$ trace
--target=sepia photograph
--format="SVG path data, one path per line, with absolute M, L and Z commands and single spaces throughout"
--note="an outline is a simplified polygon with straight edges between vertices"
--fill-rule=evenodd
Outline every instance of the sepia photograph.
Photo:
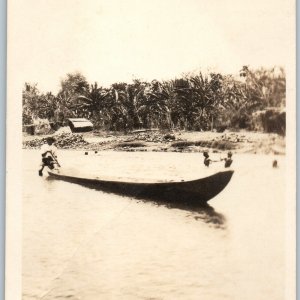
M 160 0 L 111 0 L 8 0 L 7 52 L 7 144 L 6 245 L 6 300 L 102 300 L 114 299 L 137 300 L 254 300 L 296 300 L 296 115 L 295 1 L 224 0 Z

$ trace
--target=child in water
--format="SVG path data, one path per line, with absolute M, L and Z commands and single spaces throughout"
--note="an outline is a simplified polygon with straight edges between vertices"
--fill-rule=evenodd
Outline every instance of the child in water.
M 203 154 L 204 158 L 204 164 L 206 167 L 210 167 L 208 166 L 210 165 L 212 161 L 213 160 L 209 159 L 209 155 L 208 152 L 204 152 Z
M 225 160 L 225 168 L 229 168 L 231 165 L 233 161 L 232 158 L 232 154 L 233 153 L 229 152 L 228 151 L 227 158 L 223 159 Z
M 224 160 L 225 162 L 225 168 L 229 168 L 231 165 L 233 161 L 232 158 L 232 152 L 228 152 L 227 157 L 228 158 L 221 159 L 221 161 Z M 204 158 L 204 164 L 206 167 L 210 167 L 208 166 L 213 162 L 219 162 L 217 161 L 212 161 L 209 157 L 208 151 L 207 153 L 206 150 L 203 154 Z

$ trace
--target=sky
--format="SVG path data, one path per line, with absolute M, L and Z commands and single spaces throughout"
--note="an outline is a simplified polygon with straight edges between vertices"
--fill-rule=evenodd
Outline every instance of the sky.
M 178 77 L 185 73 L 201 71 L 205 72 L 214 71 L 237 74 L 244 64 L 253 68 L 260 67 L 285 66 L 292 48 L 293 26 L 291 20 L 294 13 L 294 2 L 284 0 L 136 0 L 16 0 L 8 4 L 8 41 L 9 49 L 7 54 L 13 58 L 13 66 L 18 69 L 23 82 L 37 83 L 39 90 L 57 92 L 60 87 L 60 81 L 69 73 L 79 71 L 86 77 L 89 83 L 97 82 L 104 87 L 116 82 L 130 82 L 136 78 L 147 80 L 157 79 L 162 80 Z

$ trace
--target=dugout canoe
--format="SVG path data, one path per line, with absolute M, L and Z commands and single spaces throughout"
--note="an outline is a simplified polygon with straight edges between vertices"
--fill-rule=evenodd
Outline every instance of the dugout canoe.
M 227 185 L 229 183 L 234 172 L 233 170 L 220 171 L 209 176 L 193 180 L 182 180 L 178 181 L 172 180 L 148 180 L 125 178 L 94 177 L 78 176 L 61 170 L 57 171 L 53 171 L 49 170 L 48 172 L 51 179 L 57 179 L 85 186 L 91 188 L 108 192 L 131 196 L 138 198 L 149 198 L 166 200 L 171 201 L 185 201 L 205 203 L 220 193 Z

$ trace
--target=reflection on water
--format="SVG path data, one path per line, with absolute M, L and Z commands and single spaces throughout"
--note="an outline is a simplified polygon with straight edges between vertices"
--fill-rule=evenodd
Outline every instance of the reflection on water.
M 265 156 L 235 156 L 235 173 L 228 186 L 205 206 L 183 202 L 167 202 L 160 199 L 135 199 L 84 187 L 80 185 L 37 176 L 37 164 L 32 163 L 37 156 L 34 151 L 24 151 L 23 220 L 22 277 L 23 300 L 41 299 L 45 300 L 66 299 L 96 300 L 101 299 L 162 299 L 221 300 L 225 299 L 262 300 L 284 300 L 285 280 L 285 213 L 284 158 L 277 157 L 280 168 L 272 169 L 272 158 Z M 87 158 L 77 152 L 61 152 L 60 160 L 64 165 L 78 168 L 92 159 L 93 167 L 104 173 L 113 173 L 114 168 L 124 177 L 132 172 L 146 176 L 163 174 L 167 178 L 183 174 L 202 173 L 202 158 L 195 154 L 151 153 L 104 153 L 94 158 Z
M 186 217 L 191 217 L 197 221 L 201 221 L 214 227 L 215 228 L 226 229 L 226 219 L 224 215 L 215 211 L 215 209 L 208 204 L 204 204 L 198 203 L 200 204 L 185 202 L 168 202 L 164 200 L 159 201 L 151 200 L 143 200 L 146 201 L 152 201 L 155 205 L 160 206 L 164 206 L 170 209 L 178 209 L 189 212 Z
M 208 207 L 198 211 L 198 215 L 197 215 L 193 217 L 197 220 L 203 220 L 204 222 L 214 226 L 216 228 L 226 229 L 226 219 L 224 215 L 220 213 L 217 213 L 212 207 Z

